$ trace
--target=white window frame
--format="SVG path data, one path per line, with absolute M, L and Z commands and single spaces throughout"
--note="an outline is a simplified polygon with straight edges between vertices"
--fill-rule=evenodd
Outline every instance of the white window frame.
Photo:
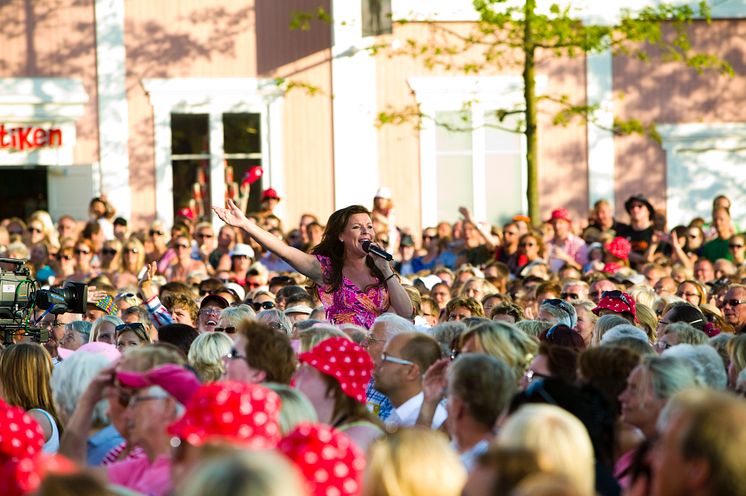
M 666 171 L 667 203 L 666 208 L 669 227 L 681 223 L 688 223 L 692 218 L 701 214 L 701 209 L 695 208 L 694 199 L 688 194 L 686 189 L 688 177 L 686 173 L 685 158 L 681 155 L 710 151 L 719 151 L 728 154 L 743 154 L 746 149 L 746 123 L 685 123 L 681 124 L 661 124 L 656 127 L 662 139 L 662 146 L 666 153 Z M 730 197 L 732 203 L 731 214 L 734 219 L 743 219 L 746 214 L 746 206 L 743 201 L 746 196 L 746 192 L 739 193 L 746 181 L 746 167 L 743 167 L 739 160 L 734 160 L 733 165 L 741 165 L 728 168 L 727 177 L 723 177 L 717 191 Z
M 437 215 L 437 170 L 436 123 L 432 121 L 437 111 L 459 111 L 465 109 L 464 104 L 470 102 L 471 121 L 474 128 L 472 132 L 472 163 L 473 179 L 472 183 L 473 215 L 478 221 L 486 217 L 486 162 L 484 116 L 487 111 L 499 109 L 510 109 L 520 106 L 523 102 L 523 81 L 520 75 L 503 75 L 501 76 L 484 76 L 411 77 L 408 81 L 422 112 L 425 116 L 420 129 L 420 157 L 421 221 L 423 226 L 432 226 L 438 222 Z M 525 139 L 522 137 L 521 154 L 521 182 L 524 187 L 527 183 L 525 156 Z M 536 81 L 537 93 L 543 92 L 547 81 L 546 76 L 539 76 Z M 522 210 L 527 210 L 527 200 L 524 193 L 522 197 Z
M 174 219 L 173 200 L 173 172 L 171 148 L 171 114 L 209 114 L 210 170 L 210 204 L 223 206 L 226 188 L 223 143 L 223 113 L 251 113 L 260 114 L 260 136 L 264 185 L 284 191 L 283 128 L 283 91 L 271 79 L 243 78 L 176 78 L 172 79 L 143 79 L 142 84 L 150 98 L 154 115 L 156 206 L 156 217 L 167 225 L 171 225 Z M 218 218 L 210 213 L 213 223 L 218 224 Z

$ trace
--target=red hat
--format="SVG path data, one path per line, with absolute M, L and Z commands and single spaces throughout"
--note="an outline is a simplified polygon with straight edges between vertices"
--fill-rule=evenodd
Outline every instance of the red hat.
M 631 243 L 625 238 L 620 237 L 616 237 L 609 242 L 605 244 L 604 248 L 606 252 L 621 260 L 627 260 L 631 249 Z
M 117 371 L 117 378 L 123 386 L 131 388 L 143 388 L 153 386 L 158 386 L 162 388 L 182 404 L 186 405 L 191 397 L 196 393 L 200 386 L 200 382 L 194 373 L 187 369 L 181 366 L 173 364 L 167 364 L 142 373 L 127 371 Z
M 191 221 L 193 221 L 195 217 L 195 213 L 194 212 L 191 208 L 187 207 L 184 207 L 177 210 L 176 215 L 178 217 L 182 217 L 187 219 Z
M 373 362 L 367 351 L 350 340 L 342 337 L 334 337 L 321 342 L 310 351 L 300 354 L 299 359 L 301 363 L 307 363 L 322 373 L 331 376 L 337 380 L 345 394 L 361 403 L 366 403 L 366 390 L 371 377 Z
M 572 222 L 569 212 L 564 208 L 560 208 L 552 211 L 550 217 L 549 222 L 559 219 L 564 220 L 570 223 Z
M 34 459 L 41 451 L 44 444 L 44 434 L 38 423 L 21 408 L 11 406 L 0 399 L 0 494 L 7 495 L 17 495 L 29 493 L 35 490 L 40 483 L 40 477 L 36 474 Z
M 605 291 L 603 294 L 601 299 L 596 307 L 592 311 L 594 314 L 599 315 L 600 311 L 605 309 L 613 312 L 614 313 L 630 313 L 636 322 L 636 305 L 635 301 L 630 294 L 617 290 L 613 291 Z
M 276 190 L 272 188 L 267 188 L 269 189 L 264 190 L 262 194 L 262 201 L 269 199 L 274 199 L 279 200 L 281 199 Z
M 347 496 L 360 495 L 362 474 L 365 466 L 365 458 L 363 453 L 346 434 L 326 425 L 303 422 L 298 424 L 294 430 L 281 440 L 278 448 L 297 465 L 307 482 L 312 496 L 323 496 L 332 495 Z
M 602 272 L 609 274 L 614 274 L 619 271 L 622 267 L 622 266 L 616 263 L 612 262 L 605 264 L 602 269 Z
M 217 440 L 226 441 L 251 449 L 274 449 L 281 439 L 280 421 L 281 399 L 277 393 L 261 385 L 226 381 L 204 385 L 195 393 L 186 406 L 186 414 L 167 428 L 169 433 L 185 440 L 195 446 Z

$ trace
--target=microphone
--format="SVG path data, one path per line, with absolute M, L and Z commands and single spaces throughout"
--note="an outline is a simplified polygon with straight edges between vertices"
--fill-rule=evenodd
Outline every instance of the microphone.
M 364 240 L 362 243 L 362 249 L 367 253 L 371 253 L 388 261 L 391 261 L 394 257 L 383 249 L 376 245 L 371 243 L 372 242 L 368 240 Z

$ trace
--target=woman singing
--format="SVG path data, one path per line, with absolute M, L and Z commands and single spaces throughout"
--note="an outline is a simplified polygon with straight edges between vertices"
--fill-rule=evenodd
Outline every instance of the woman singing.
M 327 318 L 335 324 L 352 323 L 369 328 L 377 316 L 390 310 L 405 318 L 411 318 L 413 311 L 411 301 L 388 262 L 378 256 L 370 256 L 361 248 L 364 241 L 375 242 L 375 234 L 370 214 L 366 208 L 358 205 L 350 206 L 335 212 L 329 217 L 321 242 L 310 255 L 288 245 L 249 220 L 237 205 L 229 200 L 226 208 L 212 207 L 217 215 L 227 224 L 242 228 L 263 247 L 279 256 L 295 269 L 313 281 L 326 311 Z

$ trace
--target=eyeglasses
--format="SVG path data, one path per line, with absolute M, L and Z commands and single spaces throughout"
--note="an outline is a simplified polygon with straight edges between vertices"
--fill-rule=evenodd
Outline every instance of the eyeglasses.
M 744 248 L 745 245 L 743 244 L 737 244 L 733 243 L 735 244 L 729 244 L 729 248 L 734 249 L 739 249 Z
M 75 249 L 74 252 L 77 255 L 87 255 L 91 253 L 89 250 L 87 250 Z
M 214 331 L 217 332 L 223 332 L 227 334 L 233 334 L 236 332 L 236 328 L 234 326 L 231 326 L 227 327 L 215 327 Z
M 560 295 L 561 299 L 565 300 L 566 299 L 570 299 L 575 300 L 580 298 L 580 294 L 565 292 L 561 292 Z
M 723 300 L 723 304 L 722 302 L 723 307 L 728 306 L 735 307 L 740 305 L 741 304 L 746 303 L 746 300 L 728 299 L 727 300 Z
M 415 363 L 411 361 L 396 357 L 391 356 L 387 353 L 385 351 L 382 355 L 382 361 L 385 362 L 403 365 L 415 365 Z
M 260 302 L 255 302 L 251 303 L 252 308 L 256 311 L 265 310 L 269 310 L 275 308 L 276 308 L 276 304 L 274 302 L 270 301 L 265 301 L 267 302 L 258 303 Z
M 143 396 L 130 396 L 127 407 L 131 408 L 135 408 L 138 404 L 146 401 L 168 399 L 162 396 L 148 395 Z
M 119 252 L 115 249 L 104 248 L 103 250 L 102 248 L 102 254 L 104 255 L 108 255 L 113 256 L 117 254 Z
M 372 335 L 373 334 L 368 334 L 361 342 L 362 347 L 367 347 L 371 344 L 377 342 L 384 342 L 387 340 L 383 339 L 379 339 Z
M 149 231 L 149 235 L 152 236 L 156 235 L 161 236 L 163 236 L 165 233 L 162 231 L 152 229 Z
M 213 307 L 208 307 L 200 310 L 199 313 L 201 315 L 218 315 L 221 313 L 221 309 Z
M 117 295 L 116 295 L 115 299 L 126 298 L 133 298 L 138 296 L 134 293 L 128 292 L 126 293 L 120 293 Z
M 245 359 L 248 358 L 244 355 L 241 355 L 239 351 L 234 347 L 230 348 L 232 349 L 223 357 L 229 360 L 241 359 Z

